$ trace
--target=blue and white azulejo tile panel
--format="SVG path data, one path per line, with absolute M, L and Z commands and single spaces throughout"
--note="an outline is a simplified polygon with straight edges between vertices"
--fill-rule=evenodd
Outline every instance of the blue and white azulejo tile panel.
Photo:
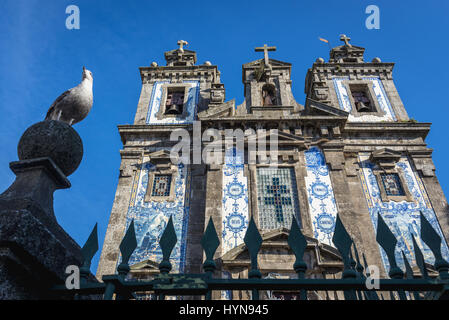
M 162 101 L 163 89 L 163 85 L 169 83 L 169 81 L 158 81 L 154 83 L 151 95 L 147 116 L 146 123 L 149 124 L 180 124 L 191 123 L 195 120 L 200 89 L 200 82 L 192 80 L 193 81 L 183 81 L 182 83 L 183 85 L 188 84 L 189 87 L 188 92 L 187 103 L 186 101 L 187 114 L 185 118 L 175 117 L 168 117 L 161 119 L 157 119 L 157 114 L 160 109 Z
M 235 148 L 231 148 L 226 150 L 225 161 L 223 168 L 222 213 L 222 222 L 223 226 L 222 237 L 222 255 L 242 243 L 249 222 L 248 205 L 248 186 L 247 177 L 244 176 L 244 153 Z
M 322 151 L 317 147 L 313 147 L 305 152 L 306 168 L 307 176 L 305 177 L 305 181 L 307 192 L 310 211 L 310 215 L 313 226 L 314 237 L 323 243 L 333 246 L 332 238 L 334 230 L 337 213 L 337 208 L 327 165 Z
M 185 261 L 186 239 L 189 211 L 190 175 L 188 168 L 181 164 L 178 165 L 178 172 L 174 174 L 173 179 L 175 179 L 174 201 L 163 201 L 159 202 L 155 201 L 146 202 L 144 201 L 147 190 L 149 172 L 154 169 L 153 165 L 144 159 L 140 170 L 137 170 L 135 174 L 131 197 L 126 219 L 127 229 L 132 219 L 134 220 L 137 242 L 138 246 L 132 255 L 129 264 L 132 265 L 149 259 L 159 263 L 162 259 L 162 253 L 159 243 L 160 238 L 171 215 L 172 217 L 178 241 L 174 249 L 170 259 L 175 273 L 184 271 Z
M 397 121 L 396 117 L 386 93 L 381 80 L 376 77 L 370 77 L 368 78 L 363 78 L 363 80 L 371 81 L 372 88 L 378 103 L 384 114 L 383 116 L 365 114 L 361 116 L 356 117 L 349 113 L 348 121 L 359 122 L 367 122 L 390 121 Z M 340 106 L 341 109 L 345 111 L 350 113 L 355 106 L 352 106 L 348 91 L 346 87 L 344 86 L 343 81 L 350 79 L 347 77 L 335 77 L 333 81 L 335 89 Z
M 221 300 L 232 300 L 232 291 L 230 290 L 222 290 L 221 293 Z M 222 278 L 225 279 L 232 279 L 231 273 L 228 271 L 223 271 L 222 274 Z
M 374 229 L 377 230 L 377 215 L 380 214 L 398 241 L 395 253 L 398 264 L 404 271 L 404 264 L 401 252 L 404 252 L 408 260 L 412 266 L 416 266 L 416 262 L 413 248 L 412 235 L 414 236 L 419 246 L 423 253 L 426 262 L 434 264 L 434 257 L 430 250 L 421 239 L 420 234 L 420 210 L 426 218 L 440 235 L 444 240 L 439 224 L 419 175 L 411 165 L 408 157 L 402 157 L 396 165 L 397 170 L 402 170 L 404 175 L 407 187 L 413 198 L 413 202 L 402 201 L 398 202 L 394 201 L 382 202 L 379 186 L 376 178 L 373 172 L 374 164 L 369 161 L 369 154 L 359 154 L 359 162 L 362 169 L 360 175 L 362 186 L 366 199 Z M 449 251 L 446 243 L 443 239 L 442 248 L 443 256 L 447 261 L 449 257 Z M 383 249 L 379 246 L 384 265 L 389 271 L 389 265 L 387 257 Z

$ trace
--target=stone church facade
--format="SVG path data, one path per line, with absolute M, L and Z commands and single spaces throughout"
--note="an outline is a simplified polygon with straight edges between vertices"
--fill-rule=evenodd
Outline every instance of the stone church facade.
M 447 202 L 436 176 L 430 148 L 424 143 L 431 125 L 410 119 L 395 87 L 392 74 L 394 65 L 375 58 L 370 62 L 364 60 L 364 48 L 349 44 L 350 39 L 342 35 L 343 45 L 332 48 L 328 62 L 319 57 L 308 70 L 305 81 L 305 105 L 297 103 L 292 95 L 291 64 L 269 58 L 268 53 L 276 48 L 265 46 L 255 50 L 264 52 L 264 58 L 243 65 L 242 71 L 245 99 L 241 105 L 225 98 L 225 86 L 220 80 L 220 70 L 209 62 L 198 64 L 196 53 L 183 47 L 187 42 L 179 41 L 179 48 L 165 53 L 166 66 L 153 65 L 140 68 L 142 89 L 133 125 L 120 125 L 119 130 L 123 145 L 118 185 L 96 277 L 115 273 L 120 258 L 119 244 L 129 223 L 134 220 L 138 246 L 130 260 L 131 274 L 134 278 L 150 278 L 157 273 L 162 256 L 158 241 L 168 221 L 172 216 L 178 240 L 172 255 L 173 272 L 202 273 L 203 258 L 201 238 L 209 219 L 213 220 L 221 241 L 215 257 L 218 267 L 217 277 L 247 278 L 250 262 L 243 240 L 250 217 L 254 217 L 263 239 L 258 263 L 263 277 L 295 278 L 293 269 L 294 257 L 287 244 L 288 231 L 294 215 L 309 243 L 304 259 L 308 265 L 307 278 L 338 278 L 343 266 L 332 239 L 337 213 L 369 265 L 378 265 L 383 278 L 388 274 L 388 260 L 376 241 L 377 214 L 381 215 L 398 240 L 396 255 L 400 265 L 403 261 L 401 251 L 414 263 L 412 234 L 422 250 L 427 262 L 432 262 L 433 255 L 420 239 L 419 214 L 420 210 L 443 238 L 443 253 L 448 259 L 449 215 Z M 173 163 L 169 154 L 178 141 L 171 141 L 170 136 L 175 129 L 183 129 L 190 134 L 192 146 L 198 142 L 195 133 L 200 135 L 210 128 L 217 129 L 221 137 L 230 129 L 244 133 L 253 132 L 266 140 L 267 150 L 276 140 L 276 166 L 268 164 L 259 150 L 250 148 L 252 136 L 244 134 L 241 147 L 223 145 L 224 163 Z M 235 299 L 248 299 L 249 292 L 216 292 L 214 298 Z M 288 293 L 267 292 L 264 298 L 275 298 Z M 317 292 L 315 298 L 324 298 L 323 293 Z

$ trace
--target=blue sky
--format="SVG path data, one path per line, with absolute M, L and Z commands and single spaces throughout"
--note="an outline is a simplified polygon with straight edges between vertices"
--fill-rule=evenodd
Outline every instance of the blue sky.
M 34 123 L 43 120 L 48 108 L 58 95 L 79 83 L 83 64 L 94 73 L 94 106 L 88 117 L 74 127 L 83 139 L 84 157 L 79 169 L 69 177 L 73 188 L 55 192 L 55 210 L 58 222 L 82 246 L 95 223 L 98 221 L 100 248 L 104 238 L 118 180 L 121 142 L 116 125 L 121 124 L 132 124 L 141 88 L 138 66 L 148 66 L 153 60 L 164 66 L 163 52 L 176 48 L 176 40 L 183 39 L 189 42 L 188 49 L 197 51 L 198 62 L 210 61 L 219 66 L 226 89 L 227 100 L 235 98 L 237 103 L 243 102 L 243 86 L 241 82 L 241 64 L 263 57 L 253 49 L 266 43 L 277 46 L 278 50 L 269 54 L 272 58 L 292 63 L 293 94 L 299 103 L 304 103 L 304 81 L 307 69 L 318 57 L 329 58 L 328 46 L 317 38 L 328 38 L 333 46 L 340 45 L 339 36 L 343 32 L 352 38 L 352 43 L 366 48 L 365 57 L 368 61 L 377 56 L 385 62 L 396 62 L 394 73 L 395 82 L 410 117 L 422 122 L 432 122 L 433 126 L 427 140 L 428 146 L 435 149 L 434 156 L 438 177 L 446 194 L 449 190 L 449 167 L 445 166 L 449 112 L 447 81 L 449 74 L 448 53 L 449 1 L 335 1 L 331 0 L 311 1 L 155 1 L 133 0 L 121 1 L 105 0 L 85 1 L 2 0 L 0 6 L 0 115 L 0 191 L 5 190 L 13 181 L 15 177 L 8 167 L 9 161 L 17 161 L 17 143 L 25 129 Z M 375 3 L 380 9 L 380 30 L 365 29 L 365 7 Z M 72 4 L 79 6 L 81 17 L 80 30 L 69 30 L 65 28 L 66 7 Z M 91 269 L 95 272 L 99 257 L 98 253 Z

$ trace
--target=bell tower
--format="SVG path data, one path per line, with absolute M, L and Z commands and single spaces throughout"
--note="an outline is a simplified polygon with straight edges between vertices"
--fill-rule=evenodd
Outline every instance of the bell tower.
M 306 101 L 306 108 L 312 103 L 318 102 L 349 113 L 348 122 L 384 122 L 409 121 L 408 116 L 394 83 L 392 75 L 394 63 L 383 62 L 377 57 L 370 62 L 366 62 L 364 58 L 364 48 L 350 44 L 350 38 L 345 35 L 341 35 L 340 39 L 344 44 L 331 49 L 329 61 L 325 62 L 323 58 L 318 58 L 308 72 L 306 77 L 305 92 L 307 96 Z
M 157 266 L 162 253 L 158 243 L 161 235 L 171 216 L 178 240 L 172 256 L 173 271 L 186 272 L 199 272 L 197 268 L 202 261 L 202 251 L 198 248 L 204 224 L 203 218 L 205 193 L 204 174 L 200 165 L 174 164 L 170 157 L 170 152 L 178 140 L 170 141 L 171 133 L 177 129 L 182 129 L 192 138 L 193 125 L 198 113 L 208 108 L 209 105 L 219 104 L 224 101 L 224 87 L 220 80 L 220 74 L 217 67 L 208 61 L 198 65 L 196 52 L 185 48 L 188 44 L 185 40 L 179 40 L 178 48 L 164 53 L 166 65 L 161 67 L 157 62 L 152 62 L 150 66 L 139 67 L 142 87 L 133 125 L 118 125 L 123 147 L 120 151 L 121 159 L 119 180 L 97 274 L 100 279 L 102 274 L 113 274 L 117 265 L 120 261 L 119 242 L 130 222 L 134 221 L 138 245 L 130 260 L 132 276 L 138 278 L 145 278 L 158 271 Z
M 266 115 L 279 112 L 286 114 L 297 111 L 301 108 L 296 102 L 293 97 L 291 89 L 291 64 L 269 58 L 269 52 L 276 51 L 276 47 L 265 45 L 262 47 L 256 47 L 255 52 L 264 52 L 264 58 L 243 65 L 242 70 L 242 80 L 244 84 L 245 106 L 247 114 L 262 114 Z

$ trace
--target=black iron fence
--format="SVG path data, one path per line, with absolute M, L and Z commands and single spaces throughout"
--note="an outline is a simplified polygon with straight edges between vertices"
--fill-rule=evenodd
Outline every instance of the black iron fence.
M 302 233 L 294 217 L 288 239 L 288 245 L 294 253 L 296 260 L 292 267 L 297 275 L 297 279 L 262 279 L 262 275 L 258 267 L 258 256 L 262 242 L 262 238 L 253 219 L 251 218 L 244 238 L 244 242 L 249 253 L 251 264 L 247 279 L 227 279 L 213 277 L 217 267 L 213 257 L 220 243 L 213 221 L 210 218 L 201 242 L 206 258 L 203 264 L 204 273 L 199 274 L 171 273 L 172 267 L 169 258 L 177 242 L 176 232 L 171 217 L 159 242 L 163 256 L 159 266 L 160 273 L 151 280 L 140 280 L 128 279 L 130 268 L 128 262 L 137 245 L 133 221 L 130 225 L 120 245 L 121 261 L 117 268 L 117 274 L 102 276 L 103 282 L 88 282 L 91 261 L 98 249 L 97 231 L 96 226 L 82 249 L 84 262 L 80 269 L 81 279 L 79 289 L 67 289 L 64 284 L 54 286 L 53 291 L 78 298 L 84 295 L 100 295 L 106 300 L 114 299 L 118 300 L 139 299 L 138 293 L 145 292 L 153 299 L 166 299 L 168 295 L 180 298 L 184 296 L 198 296 L 202 299 L 210 300 L 214 291 L 239 290 L 250 290 L 252 300 L 259 300 L 259 290 L 297 292 L 297 298 L 306 301 L 309 291 L 342 292 L 344 300 L 396 300 L 449 299 L 449 263 L 443 259 L 441 249 L 442 239 L 421 212 L 421 238 L 431 250 L 435 258 L 434 268 L 439 275 L 430 277 L 422 253 L 412 234 L 416 264 L 420 271 L 420 276 L 415 276 L 410 264 L 403 252 L 405 272 L 399 268 L 395 255 L 397 240 L 380 215 L 378 214 L 377 241 L 387 254 L 389 265 L 389 279 L 371 279 L 364 254 L 362 254 L 362 263 L 356 246 L 338 216 L 332 241 L 342 257 L 344 268 L 341 279 L 305 279 L 307 266 L 303 259 L 307 244 L 306 239 Z M 378 280 L 376 287 L 367 286 L 367 280 Z

